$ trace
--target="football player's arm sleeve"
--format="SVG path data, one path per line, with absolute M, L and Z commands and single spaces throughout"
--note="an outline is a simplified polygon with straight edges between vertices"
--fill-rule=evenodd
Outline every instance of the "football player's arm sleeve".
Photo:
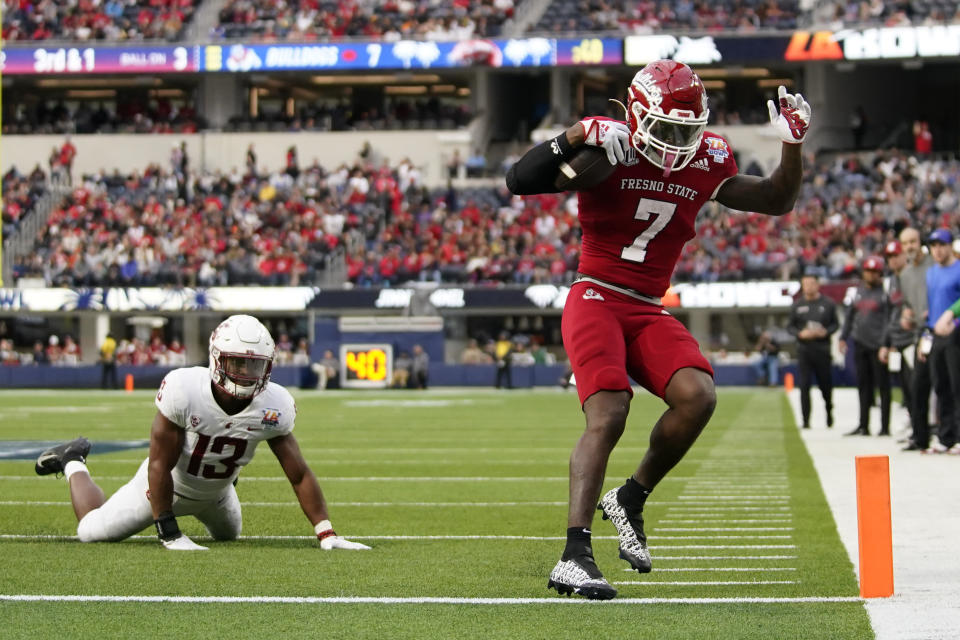
M 173 480 L 171 472 L 176 464 L 183 446 L 185 431 L 158 411 L 154 419 L 151 430 L 149 454 L 148 479 L 150 494 L 150 500 L 154 518 L 165 512 L 172 511 L 174 489 Z
M 562 191 L 554 185 L 561 164 L 573 156 L 577 147 L 582 146 L 584 142 L 584 131 L 582 126 L 577 123 L 553 139 L 536 145 L 508 170 L 506 177 L 506 184 L 509 190 L 516 195 L 531 195 L 543 193 L 556 193 Z
M 304 460 L 296 438 L 290 433 L 272 438 L 267 441 L 272 451 L 276 457 L 293 489 L 304 513 L 313 525 L 330 518 L 324 496 L 315 475 Z
M 960 298 L 949 307 L 949 310 L 953 313 L 955 317 L 960 317 Z
M 738 174 L 726 180 L 717 191 L 715 199 L 721 204 L 735 210 L 761 213 L 777 216 L 784 215 L 792 210 L 798 196 L 802 179 L 802 164 L 801 145 L 782 144 L 781 162 L 771 175 L 765 178 Z

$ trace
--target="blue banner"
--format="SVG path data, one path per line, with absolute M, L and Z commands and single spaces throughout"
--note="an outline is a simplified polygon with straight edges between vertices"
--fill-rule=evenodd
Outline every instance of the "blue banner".
M 251 72 L 269 70 L 325 70 L 434 69 L 466 67 L 514 67 L 551 66 L 556 63 L 557 41 L 546 38 L 527 38 L 508 40 L 492 40 L 478 39 L 455 42 L 413 41 L 322 44 L 305 44 L 207 45 L 201 57 L 201 71 Z

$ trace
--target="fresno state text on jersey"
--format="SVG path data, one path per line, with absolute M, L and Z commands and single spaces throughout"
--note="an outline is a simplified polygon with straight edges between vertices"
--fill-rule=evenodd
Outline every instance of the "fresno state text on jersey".
M 263 391 L 255 396 L 244 410 L 232 415 L 226 414 L 213 397 L 209 370 L 205 367 L 191 367 L 173 370 L 164 378 L 156 399 L 156 406 L 163 415 L 186 431 L 183 448 L 173 472 L 174 491 L 181 496 L 194 499 L 207 499 L 217 496 L 233 481 L 242 467 L 252 459 L 257 446 L 261 441 L 290 433 L 294 426 L 296 410 L 294 401 L 288 390 L 271 381 Z
M 579 271 L 583 274 L 633 289 L 658 299 L 665 293 L 684 244 L 695 236 L 695 219 L 702 205 L 713 198 L 724 181 L 739 172 L 728 142 L 720 136 L 708 131 L 703 135 L 699 149 L 687 166 L 664 177 L 664 172 L 631 149 L 626 162 L 619 165 L 609 178 L 593 189 L 578 192 L 579 218 L 583 234 Z

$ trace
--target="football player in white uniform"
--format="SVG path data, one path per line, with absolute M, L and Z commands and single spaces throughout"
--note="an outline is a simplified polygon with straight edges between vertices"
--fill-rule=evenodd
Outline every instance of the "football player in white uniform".
M 269 381 L 276 347 L 267 329 L 253 316 L 235 315 L 224 320 L 212 333 L 209 343 L 209 366 L 181 368 L 167 373 L 156 396 L 157 412 L 151 428 L 149 455 L 132 480 L 118 490 L 108 501 L 90 476 L 85 461 L 91 444 L 83 437 L 42 452 L 36 463 L 37 474 L 63 473 L 67 478 L 78 525 L 78 537 L 85 542 L 122 540 L 154 524 L 163 546 L 173 550 L 205 550 L 180 531 L 176 517 L 192 515 L 202 522 L 215 540 L 235 540 L 241 532 L 241 506 L 233 484 L 241 468 L 251 460 L 259 442 L 266 440 L 293 487 L 301 507 L 313 527 L 323 549 L 370 549 L 336 535 L 330 523 L 326 503 L 314 473 L 309 468 L 292 433 L 296 412 L 294 400 L 284 387 Z

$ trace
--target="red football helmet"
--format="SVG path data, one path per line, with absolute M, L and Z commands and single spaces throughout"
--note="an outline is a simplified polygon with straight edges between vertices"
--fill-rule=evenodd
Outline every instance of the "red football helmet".
M 628 90 L 628 122 L 631 132 L 631 144 L 636 150 L 668 175 L 671 171 L 683 169 L 693 158 L 699 148 L 709 115 L 706 92 L 701 81 L 688 65 L 665 59 L 652 62 L 639 71 L 634 77 Z

